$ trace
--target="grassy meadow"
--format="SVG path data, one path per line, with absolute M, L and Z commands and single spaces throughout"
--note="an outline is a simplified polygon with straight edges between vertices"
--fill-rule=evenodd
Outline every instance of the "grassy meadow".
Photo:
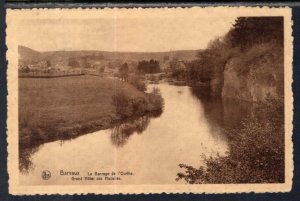
M 134 100 L 141 99 L 149 105 L 149 94 L 137 90 L 134 86 L 116 79 L 93 76 L 79 76 L 77 77 L 66 77 L 46 79 L 44 78 L 19 78 L 19 128 L 20 144 L 24 146 L 31 146 L 55 140 L 64 139 L 68 139 L 86 133 L 111 127 L 116 123 L 120 121 L 123 117 L 119 115 L 115 105 L 111 101 L 116 94 L 126 94 L 126 97 Z M 144 113 L 150 110 L 149 107 L 143 110 Z

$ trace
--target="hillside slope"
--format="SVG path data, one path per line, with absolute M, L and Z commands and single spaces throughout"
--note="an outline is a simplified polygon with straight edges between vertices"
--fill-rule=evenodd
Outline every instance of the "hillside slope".
M 19 62 L 22 62 L 19 64 L 21 64 L 25 65 L 34 63 L 38 62 L 41 58 L 41 53 L 39 52 L 24 46 L 18 46 Z

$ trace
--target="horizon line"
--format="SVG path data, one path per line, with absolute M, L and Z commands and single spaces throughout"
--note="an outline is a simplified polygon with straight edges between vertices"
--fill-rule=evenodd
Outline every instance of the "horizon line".
M 58 52 L 58 51 L 65 52 L 71 52 L 88 51 L 92 51 L 105 52 L 109 52 L 114 53 L 112 52 L 119 53 L 161 53 L 168 52 L 185 51 L 197 51 L 205 49 L 206 48 L 198 49 L 186 49 L 174 50 L 170 49 L 169 51 L 165 50 L 167 51 L 112 51 L 104 50 L 86 49 L 76 50 L 72 49 L 68 50 L 65 49 L 61 50 L 54 50 L 44 51 L 40 51 L 24 45 L 19 44 L 18 47 L 19 48 L 21 46 L 32 50 L 41 53 Z

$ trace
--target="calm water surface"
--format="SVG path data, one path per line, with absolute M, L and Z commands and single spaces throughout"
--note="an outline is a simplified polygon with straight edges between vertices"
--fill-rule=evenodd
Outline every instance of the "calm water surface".
M 60 170 L 69 171 L 79 171 L 82 177 L 87 176 L 87 172 L 110 172 L 114 171 L 130 172 L 134 174 L 130 176 L 122 176 L 122 180 L 116 182 L 119 184 L 164 184 L 179 183 L 175 180 L 177 173 L 182 171 L 178 165 L 182 163 L 198 167 L 203 165 L 202 156 L 210 156 L 225 155 L 228 150 L 226 138 L 221 129 L 227 126 L 232 127 L 239 123 L 241 116 L 244 115 L 244 108 L 239 107 L 235 104 L 225 104 L 220 102 L 202 101 L 196 97 L 188 86 L 173 86 L 166 84 L 160 84 L 158 85 L 148 85 L 149 90 L 155 86 L 159 88 L 164 99 L 165 105 L 163 112 L 159 117 L 143 117 L 123 124 L 112 129 L 103 130 L 85 135 L 72 140 L 62 142 L 58 141 L 47 143 L 39 147 L 32 151 L 27 160 L 30 161 L 27 173 L 20 173 L 20 182 L 24 184 L 76 184 L 70 180 L 70 177 L 59 175 Z M 41 172 L 48 169 L 51 173 L 51 179 L 45 181 L 41 179 Z M 114 184 L 114 181 L 97 181 L 97 183 L 110 184 Z M 96 183 L 89 181 L 81 181 L 77 184 L 83 183 Z

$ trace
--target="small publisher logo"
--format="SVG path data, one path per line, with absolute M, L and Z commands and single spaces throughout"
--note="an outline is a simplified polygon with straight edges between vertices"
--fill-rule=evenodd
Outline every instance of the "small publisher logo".
M 47 170 L 44 170 L 42 173 L 42 179 L 47 180 L 51 177 L 51 172 Z

